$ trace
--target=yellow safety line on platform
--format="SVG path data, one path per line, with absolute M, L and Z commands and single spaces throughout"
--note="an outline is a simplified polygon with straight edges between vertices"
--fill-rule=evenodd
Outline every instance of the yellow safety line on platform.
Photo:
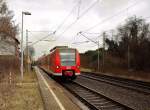
M 56 95 L 48 84 L 47 82 L 41 74 L 39 70 L 37 67 L 38 73 L 40 73 L 40 75 L 42 79 L 51 93 L 58 104 L 61 110 L 65 110 L 64 106 L 62 104 Z

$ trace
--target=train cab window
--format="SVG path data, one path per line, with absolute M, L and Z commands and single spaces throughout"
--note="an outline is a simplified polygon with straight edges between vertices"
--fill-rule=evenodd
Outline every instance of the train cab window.
M 76 53 L 75 49 L 60 49 L 60 53 L 61 63 L 62 66 L 74 66 L 76 63 Z

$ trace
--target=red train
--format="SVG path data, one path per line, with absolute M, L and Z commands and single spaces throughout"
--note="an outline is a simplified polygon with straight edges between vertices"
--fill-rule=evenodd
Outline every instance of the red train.
M 76 79 L 77 75 L 80 75 L 80 58 L 79 53 L 76 49 L 72 48 L 68 48 L 67 46 L 58 46 L 54 47 L 54 48 L 50 50 L 50 54 L 42 56 L 42 57 L 38 59 L 39 64 L 41 68 L 48 72 L 50 74 L 54 76 L 59 76 L 66 79 L 67 78 L 68 80 L 68 78 L 72 80 Z

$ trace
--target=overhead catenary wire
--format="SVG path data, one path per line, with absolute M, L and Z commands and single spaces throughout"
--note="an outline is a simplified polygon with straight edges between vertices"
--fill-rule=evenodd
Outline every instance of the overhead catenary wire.
M 70 26 L 71 28 L 73 24 L 74 25 L 83 15 L 84 17 L 84 13 L 85 15 L 88 11 L 89 10 L 97 3 L 97 1 L 98 1 L 100 0 L 97 0 L 96 2 L 91 5 L 88 9 L 85 9 L 87 10 L 83 12 L 78 18 L 79 19 L 77 19 L 66 28 L 60 35 L 63 35 L 69 28 L 70 30 Z M 64 23 L 65 23 L 68 18 L 72 13 L 72 11 L 73 11 L 75 7 L 74 7 L 68 15 L 58 27 L 54 33 L 56 33 L 57 30 L 61 28 Z M 128 9 L 132 7 L 134 6 L 130 6 L 128 7 L 126 8 Z M 39 41 L 35 41 L 37 42 L 33 44 L 35 44 L 39 42 L 40 40 L 41 42 L 41 38 Z M 46 38 L 50 36 L 48 34 L 47 37 L 42 37 L 46 39 Z M 134 5 L 138 4 L 137 3 L 137 2 L 133 4 Z M 115 13 L 114 17 L 116 15 Z M 121 13 L 123 10 L 120 12 Z M 107 19 L 107 18 L 106 17 L 106 19 Z M 98 25 L 98 24 L 97 23 L 97 25 Z
M 34 33 L 40 32 L 38 33 L 43 32 L 54 32 L 54 31 L 42 30 L 30 30 L 27 32 L 36 32 Z
M 90 7 L 86 9 L 79 17 L 80 18 L 85 15 L 88 11 L 94 7 L 100 0 L 96 0 L 91 6 L 88 6 Z M 101 1 L 102 1 L 103 0 L 101 0 Z
M 100 62 L 99 63 L 100 52 L 99 47 L 100 49 L 99 41 L 94 41 L 94 40 L 89 38 L 86 36 L 81 32 L 77 33 L 80 34 L 87 39 L 96 44 L 97 44 L 98 48 L 98 54 L 97 67 L 99 72 L 99 68 Z
M 98 35 L 99 34 L 100 36 L 100 33 L 96 32 L 98 33 L 95 32 L 95 33 L 90 32 L 92 33 L 88 32 L 80 31 L 80 32 L 94 36 L 92 35 Z M 112 30 L 107 30 L 109 31 L 105 31 L 105 33 L 109 33 L 112 34 Z M 143 19 L 147 20 L 148 18 L 149 20 L 150 16 L 146 16 L 148 17 L 144 17 Z M 97 39 L 99 38 L 99 36 L 96 38 L 94 39 Z M 124 21 L 123 19 L 120 23 L 123 21 Z M 101 35 L 101 36 L 102 36 L 103 35 Z
M 70 12 L 64 19 L 61 23 L 56 29 L 55 31 L 57 32 L 57 30 L 59 30 L 64 24 L 71 15 L 77 6 L 78 4 L 74 6 Z
M 80 32 L 91 35 L 93 36 L 94 35 L 98 35 L 102 33 L 95 32 L 91 33 L 93 32 L 88 32 L 80 31 Z
M 90 41 L 91 41 L 96 44 L 98 44 L 98 42 L 93 40 L 94 39 L 91 39 L 86 36 L 81 32 L 77 33 L 81 35 L 84 37 Z
M 97 1 L 95 2 L 88 8 L 80 15 L 77 19 L 73 22 L 60 34 L 59 35 L 57 39 L 58 39 L 69 29 L 82 17 L 92 8 L 96 5 L 99 0 L 95 0 Z
M 57 28 L 53 33 L 49 34 L 46 36 L 45 36 L 37 41 L 36 41 L 30 45 L 34 45 L 47 38 L 51 35 L 57 34 L 56 33 L 58 30 L 59 29 L 61 28 L 64 23 L 65 23 L 68 18 L 72 13 L 76 7 L 77 6 L 75 6 L 68 15 L 63 21 Z M 60 35 L 63 35 L 71 26 L 72 28 L 72 24 L 73 25 L 84 15 L 89 11 L 87 10 L 89 10 L 100 0 L 98 0 L 94 3 L 81 14 L 78 18 L 65 29 Z M 60 36 L 59 35 L 57 39 L 59 39 Z
M 80 45 L 78 44 L 88 43 L 90 41 L 84 41 L 80 42 L 74 42 L 70 44 L 75 44 L 76 46 L 76 44 Z
M 55 31 L 31 31 L 34 32 L 53 32 L 45 36 L 31 44 L 32 45 L 34 45 L 47 38 L 51 35 L 54 35 L 64 24 L 73 12 L 77 5 L 75 5 L 71 11 L 65 18 L 61 23 L 56 29 Z M 30 30 L 29 32 L 31 32 Z
M 49 34 L 50 36 L 52 32 L 54 34 L 55 31 L 45 31 L 47 30 L 43 31 L 44 30 L 41 31 L 37 30 L 39 31 L 35 30 L 30 30 L 27 32 L 32 33 L 39 33 L 44 32 L 48 32 L 50 33 L 40 39 L 37 41 L 41 41 L 43 39 L 47 39 L 45 38 L 49 37 Z M 37 42 L 36 40 L 35 42 Z
M 91 35 L 97 35 L 101 33 L 95 32 L 91 33 L 93 32 L 80 31 L 80 32 L 85 33 Z M 148 20 L 149 18 L 150 20 L 150 16 L 145 17 L 143 18 L 142 16 L 142 19 Z M 112 33 L 111 32 L 113 29 L 109 30 L 104 32 Z M 121 20 L 118 24 L 122 23 L 122 22 L 126 20 Z
M 94 33 L 84 32 L 80 32 L 85 34 L 88 35 L 89 33 L 89 38 L 91 36 L 95 36 L 95 37 L 91 39 L 94 39 L 96 41 L 101 35 L 102 37 L 102 34 L 97 32 L 98 33 Z M 105 32 L 107 32 L 106 30 Z
M 79 18 L 80 13 L 81 1 L 82 0 L 79 0 L 78 8 L 78 12 L 77 19 Z
M 76 8 L 78 4 L 76 5 L 75 5 L 71 11 L 64 19 L 61 23 L 56 29 L 54 32 L 53 30 L 53 36 L 64 24 L 73 12 L 75 8 Z M 31 44 L 32 45 L 34 45 L 40 42 L 40 41 L 45 39 L 49 37 L 51 34 L 49 34 L 45 36 L 39 40 Z M 31 31 L 34 32 L 41 32 L 39 31 Z M 52 31 L 44 31 L 47 32 L 52 32 Z
M 34 42 L 30 45 L 28 46 L 30 46 L 34 45 L 47 38 L 50 36 L 55 34 L 55 30 L 54 32 L 47 35 L 38 40 Z
M 137 4 L 141 2 L 141 0 L 140 0 L 136 2 L 124 9 L 120 11 L 115 14 L 104 19 L 98 23 L 91 27 L 87 29 L 82 31 L 82 32 L 87 31 L 88 31 L 95 28 L 99 25 L 102 24 L 111 19 L 118 16 L 127 10 L 128 10 L 133 7 L 137 5 Z

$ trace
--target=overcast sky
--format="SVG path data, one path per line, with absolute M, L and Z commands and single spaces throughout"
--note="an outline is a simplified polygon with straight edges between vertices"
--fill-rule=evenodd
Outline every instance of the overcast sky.
M 21 15 L 22 11 L 28 11 L 32 13 L 32 15 L 30 16 L 24 16 L 24 32 L 27 28 L 30 32 L 29 33 L 29 41 L 34 42 L 43 37 L 49 35 L 47 34 L 51 33 L 46 31 L 54 31 L 56 30 L 56 34 L 48 37 L 46 40 L 56 39 L 56 41 L 50 42 L 42 41 L 34 45 L 34 47 L 36 51 L 36 58 L 40 56 L 44 53 L 46 53 L 53 47 L 57 45 L 67 45 L 71 47 L 77 48 L 80 52 L 83 52 L 90 49 L 96 49 L 97 45 L 91 42 L 87 43 L 80 43 L 74 44 L 74 42 L 83 42 L 88 40 L 81 36 L 77 36 L 77 33 L 81 31 L 85 31 L 89 33 L 101 33 L 104 31 L 108 31 L 112 29 L 115 29 L 119 24 L 123 24 L 124 20 L 128 17 L 135 15 L 145 18 L 150 16 L 149 9 L 150 11 L 150 0 L 95 0 L 7 0 L 8 4 L 10 10 L 13 10 L 15 15 L 14 18 L 15 22 L 21 27 Z M 97 38 L 99 34 L 87 34 L 85 33 L 88 37 L 94 40 L 98 40 Z M 61 27 L 57 29 L 59 25 L 63 22 L 66 17 L 70 13 L 72 9 L 74 9 L 71 14 Z M 117 16 L 111 18 L 111 19 L 104 21 L 107 18 L 114 15 L 116 15 Z M 100 36 L 99 40 L 102 45 L 102 39 Z M 44 31 L 46 32 L 33 32 L 34 31 Z M 75 21 L 79 16 L 79 18 L 76 23 Z M 115 14 L 119 12 L 122 11 L 120 14 Z M 75 23 L 69 27 L 68 26 L 73 23 Z M 90 28 L 94 26 L 95 25 L 96 25 L 95 28 Z M 99 23 L 99 26 L 95 24 Z M 127 7 L 131 7 L 127 9 L 126 10 Z M 24 33 L 24 38 L 25 36 L 25 31 Z

